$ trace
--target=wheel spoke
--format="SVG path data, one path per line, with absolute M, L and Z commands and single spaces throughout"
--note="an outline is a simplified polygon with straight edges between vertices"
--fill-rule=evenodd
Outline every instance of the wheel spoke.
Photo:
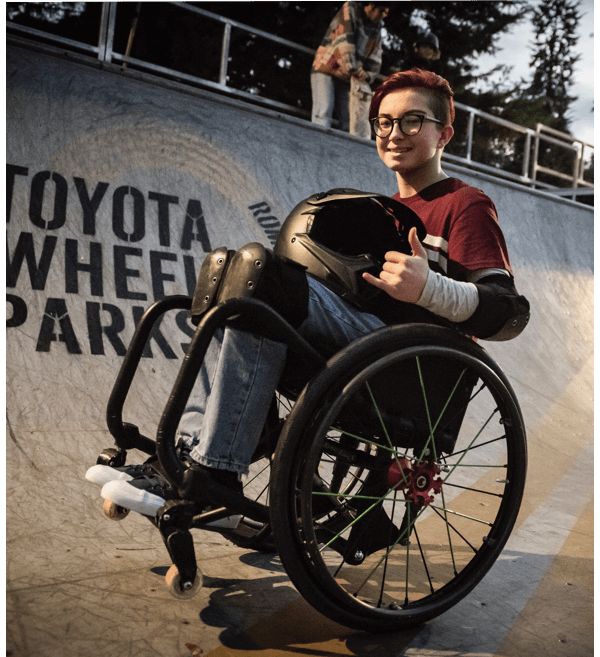
M 496 407 L 489 416 L 488 418 L 467 447 L 463 452 L 458 462 L 454 464 L 449 464 L 451 468 L 450 472 L 446 476 L 443 481 L 448 480 L 458 465 L 460 465 L 462 460 L 470 450 L 473 445 L 477 439 L 481 434 L 489 423 L 493 417 L 498 411 L 498 407 Z M 493 465 L 488 467 L 494 467 Z
M 472 550 L 475 554 L 477 552 L 477 548 L 475 548 L 461 532 L 448 520 L 441 514 L 437 508 L 431 507 L 434 512 L 446 523 L 450 526 L 450 528 L 460 536 L 463 540 Z
M 470 468 L 495 468 L 506 469 L 508 465 L 504 464 L 473 464 L 461 463 L 459 462 L 455 464 L 450 463 L 446 464 L 454 469 L 457 467 Z M 446 483 L 448 477 L 447 476 L 445 480 L 444 478 L 444 483 Z
M 467 519 L 492 527 L 494 523 L 471 516 L 454 510 L 448 509 L 445 507 L 441 508 L 431 504 L 430 507 L 435 510 L 442 511 Z
M 387 428 L 384 422 L 378 405 L 373 394 L 371 387 L 367 381 L 366 387 L 372 403 L 374 407 L 379 421 L 385 437 L 389 447 L 392 451 L 396 451 L 393 445 Z
M 354 593 L 356 597 L 360 591 L 383 562 L 386 557 L 406 535 L 407 540 L 416 521 L 423 511 L 423 508 L 417 512 L 413 521 L 407 525 L 406 529 L 402 532 L 399 535 L 383 556 L 379 559 L 373 567 L 368 573 Z
M 348 490 L 353 488 L 358 484 L 363 482 L 357 474 L 353 470 L 351 465 L 340 483 L 342 483 L 344 479 L 350 478 L 345 487 L 344 490 Z M 339 496 L 341 493 L 337 493 L 334 491 L 340 491 L 339 487 L 333 485 L 333 477 L 335 473 L 332 467 L 332 471 L 329 479 L 326 479 L 325 475 L 320 475 L 321 479 L 326 483 L 326 485 L 332 492 L 328 494 Z M 322 461 L 335 467 L 336 461 L 329 457 Z M 323 494 L 321 491 L 317 494 Z
M 393 445 L 386 427 L 378 405 L 376 401 L 370 386 L 367 381 L 366 385 L 368 392 L 384 432 L 389 448 L 392 450 L 394 459 L 399 471 L 402 475 L 404 482 L 406 483 L 406 478 L 402 467 L 399 460 L 397 450 Z M 406 455 L 406 451 L 405 449 L 404 455 Z
M 244 485 L 244 487 L 248 486 L 250 484 L 263 474 L 271 465 L 270 460 L 261 470 L 252 476 L 252 478 L 247 481 Z
M 363 500 L 373 500 L 379 502 L 384 501 L 394 501 L 394 497 L 378 496 L 374 496 L 355 494 L 348 494 L 332 492 L 318 491 L 312 491 L 312 496 L 321 496 L 332 497 L 337 498 L 342 497 L 348 500 L 354 500 L 352 499 Z M 400 500 L 400 502 L 404 502 L 404 500 Z
M 265 499 L 260 503 L 265 505 L 267 508 L 269 505 L 269 495 L 270 491 L 269 486 L 269 479 L 267 476 L 266 482 L 262 488 L 256 493 L 248 488 L 252 483 L 259 479 L 271 466 L 271 460 L 268 458 L 266 465 L 253 474 L 251 478 L 244 483 L 243 488 L 244 493 L 249 499 L 253 499 L 253 501 L 258 502 L 264 495 Z M 240 519 L 245 519 L 247 515 L 242 515 Z
M 444 517 L 446 525 L 446 529 L 452 562 L 453 569 L 455 574 L 457 574 L 456 562 L 455 558 L 454 549 L 450 532 L 449 527 L 449 523 L 446 515 L 447 511 L 446 503 L 445 499 L 444 488 L 442 487 L 441 491 L 443 510 L 444 508 Z
M 290 400 L 280 394 L 277 394 L 277 398 L 278 410 L 284 409 L 288 414 L 291 412 L 292 408 L 292 404 Z
M 264 493 L 267 492 L 267 504 L 268 502 L 268 495 L 269 483 L 267 482 L 263 488 L 255 498 L 254 497 L 255 501 L 259 500 Z
M 319 548 L 319 552 L 322 552 L 326 548 L 330 546 L 336 539 L 342 536 L 342 534 L 355 524 L 371 511 L 374 508 L 383 501 L 385 495 L 376 499 L 377 500 L 361 513 L 351 522 L 347 525 L 325 544 Z
M 502 494 L 475 488 L 452 483 L 447 481 L 444 486 L 449 486 L 469 491 L 483 494 L 500 498 L 504 497 Z
M 382 579 L 379 598 L 377 605 L 380 608 L 382 603 L 384 593 L 385 583 L 387 571 L 389 554 L 391 549 L 389 543 L 391 543 L 391 526 L 390 528 L 390 533 L 388 541 L 388 545 L 386 548 L 385 560 L 384 567 L 382 575 Z M 394 497 L 393 501 L 391 514 L 391 518 L 394 518 L 395 509 L 397 497 L 397 491 L 394 491 Z
M 413 529 L 423 564 L 427 577 L 429 585 L 430 590 L 431 594 L 435 592 L 427 563 L 418 533 L 416 524 Z
M 425 445 L 418 459 L 418 461 L 422 459 L 429 444 L 431 441 L 434 457 L 437 461 L 436 449 L 434 437 L 434 433 L 455 393 L 456 390 L 466 371 L 466 368 L 462 370 L 445 403 L 434 426 L 432 427 L 429 405 L 425 388 L 419 355 L 416 359 L 417 368 L 421 390 L 423 397 L 428 424 L 429 436 Z
M 463 414 L 468 406 L 483 390 L 488 387 L 482 382 L 478 390 L 470 396 L 466 403 L 457 410 L 452 417 L 447 423 L 450 427 L 456 419 Z
M 473 450 L 490 444 L 496 442 L 503 440 L 506 440 L 506 434 L 505 434 L 497 438 L 491 439 L 476 445 L 473 445 L 465 449 L 453 452 L 449 454 L 447 458 L 453 457 L 468 451 L 472 451 Z

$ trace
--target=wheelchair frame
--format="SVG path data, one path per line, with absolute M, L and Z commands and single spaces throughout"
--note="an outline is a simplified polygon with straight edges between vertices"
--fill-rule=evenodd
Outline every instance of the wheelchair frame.
M 191 308 L 192 298 L 178 294 L 152 304 L 141 317 L 118 374 L 107 405 L 107 425 L 117 447 L 104 450 L 96 462 L 116 467 L 125 465 L 127 450 L 136 449 L 156 457 L 171 486 L 181 494 L 185 470 L 175 451 L 175 434 L 212 337 L 217 329 L 229 325 L 286 343 L 315 373 L 301 392 L 279 435 L 271 462 L 269 506 L 232 492 L 212 500 L 210 511 L 193 499 L 168 500 L 152 520 L 159 530 L 173 564 L 166 576 L 168 589 L 178 598 L 192 597 L 201 585 L 190 529 L 199 528 L 220 531 L 241 546 L 265 550 L 271 530 L 284 567 L 300 593 L 322 613 L 347 626 L 375 632 L 402 629 L 435 617 L 463 598 L 489 570 L 505 544 L 516 519 L 524 487 L 526 464 L 525 428 L 516 397 L 500 368 L 479 345 L 451 330 L 429 325 L 388 326 L 356 341 L 327 361 L 273 309 L 256 299 L 231 299 L 208 310 L 201 318 L 182 363 L 157 429 L 156 441 L 141 434 L 137 426 L 123 421 L 123 408 L 153 325 L 168 311 Z M 422 383 L 426 419 L 424 432 L 415 420 L 393 429 L 383 404 L 377 404 L 371 389 L 399 363 L 415 363 L 421 380 L 428 362 L 433 367 L 445 357 L 448 366 L 464 368 L 442 410 L 435 410 L 436 421 Z M 467 449 L 460 452 L 438 425 L 457 424 L 452 402 L 462 385 L 468 397 L 464 411 L 483 389 L 496 408 L 504 434 L 475 444 L 492 419 L 488 419 Z M 449 507 L 443 495 L 450 485 L 464 490 L 459 495 L 500 498 L 494 518 L 474 518 Z M 472 464 L 490 490 L 478 489 L 468 478 L 455 485 L 446 480 L 457 470 L 466 470 L 465 456 L 484 446 L 492 459 L 505 458 L 506 464 Z M 247 541 L 238 541 L 231 533 L 208 524 L 239 513 L 255 531 Z M 439 528 L 428 534 L 428 543 L 416 528 L 418 518 L 428 528 L 441 513 L 433 504 L 441 499 L 448 538 L 439 539 Z M 384 591 L 386 572 L 406 570 L 404 590 L 394 597 Z M 460 524 L 465 518 L 488 525 L 489 531 L 478 547 Z M 358 413 L 367 390 L 378 418 L 373 425 L 365 426 L 364 414 Z M 452 558 L 447 581 L 439 583 L 441 568 L 438 562 L 447 541 Z M 474 554 L 462 564 L 463 549 L 454 549 L 451 534 L 462 538 Z M 418 585 L 408 584 L 409 563 L 422 560 Z M 472 395 L 465 381 L 472 374 L 482 381 L 480 391 Z M 503 479 L 490 478 L 488 470 L 502 466 L 506 471 Z M 384 572 L 380 591 L 369 581 L 378 570 Z M 401 526 L 394 525 L 394 509 L 404 504 Z M 105 515 L 118 520 L 126 514 L 105 506 Z M 366 582 L 358 586 L 354 572 L 359 571 Z M 424 554 L 434 554 L 429 567 Z M 452 512 L 458 519 L 447 520 Z

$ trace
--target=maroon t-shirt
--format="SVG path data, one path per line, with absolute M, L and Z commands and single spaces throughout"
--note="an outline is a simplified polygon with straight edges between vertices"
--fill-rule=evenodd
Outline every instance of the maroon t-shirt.
M 456 280 L 467 281 L 470 272 L 483 269 L 502 269 L 512 273 L 505 241 L 498 220 L 496 209 L 490 198 L 483 192 L 455 178 L 448 178 L 431 185 L 412 197 L 402 198 L 397 194 L 393 197 L 414 211 L 423 221 L 428 234 L 424 241 L 424 245 L 427 250 L 430 267 L 434 270 Z

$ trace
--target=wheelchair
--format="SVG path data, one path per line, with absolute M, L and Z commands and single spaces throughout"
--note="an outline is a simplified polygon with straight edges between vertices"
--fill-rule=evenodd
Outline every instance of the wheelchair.
M 406 629 L 438 616 L 465 597 L 490 569 L 506 543 L 516 519 L 524 489 L 527 455 L 524 423 L 515 394 L 501 369 L 479 344 L 449 328 L 425 324 L 386 326 L 350 344 L 327 361 L 270 306 L 254 298 L 232 298 L 210 308 L 198 323 L 158 425 L 155 440 L 141 434 L 136 425 L 123 421 L 123 407 L 152 328 L 166 311 L 192 308 L 192 297 L 177 295 L 152 304 L 139 322 L 108 400 L 107 423 L 116 445 L 102 451 L 96 462 L 117 467 L 125 464 L 128 452 L 135 449 L 158 461 L 168 480 L 181 497 L 167 501 L 151 520 L 160 533 L 173 564 L 166 575 L 166 587 L 176 598 L 191 598 L 202 585 L 191 533 L 194 528 L 220 532 L 239 546 L 257 550 L 276 550 L 293 584 L 309 604 L 334 621 L 359 631 L 380 632 Z M 291 355 L 310 372 L 300 390 L 280 389 L 276 394 L 242 494 L 221 495 L 209 504 L 192 494 L 183 495 L 186 472 L 175 445 L 175 433 L 210 341 L 217 328 L 233 326 L 285 342 Z M 104 511 L 109 518 L 122 519 L 127 512 L 106 501 Z M 233 513 L 242 517 L 235 531 L 224 526 Z

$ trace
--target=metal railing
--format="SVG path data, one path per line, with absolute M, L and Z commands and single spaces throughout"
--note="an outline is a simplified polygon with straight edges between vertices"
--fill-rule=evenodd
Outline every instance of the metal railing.
M 529 176 L 530 162 L 531 139 L 534 134 L 533 130 L 485 112 L 468 105 L 455 101 L 455 106 L 458 115 L 464 111 L 467 115 L 467 127 L 465 156 L 455 156 L 463 163 L 474 165 L 487 172 L 513 179 L 526 184 L 534 182 Z M 497 167 L 490 166 L 473 159 L 473 151 L 475 124 L 476 117 L 523 136 L 525 141 L 523 152 L 521 171 L 519 174 L 501 170 Z
M 574 200 L 578 194 L 591 192 L 594 184 L 584 179 L 584 175 L 586 159 L 586 149 L 591 152 L 589 157 L 593 157 L 593 145 L 578 139 L 574 139 L 572 136 L 540 123 L 536 123 L 535 140 L 532 177 L 534 186 L 539 183 L 536 178 L 539 172 L 548 176 L 560 179 L 572 184 L 571 189 L 557 188 L 549 190 L 560 196 L 570 196 Z M 543 142 L 555 145 L 564 150 L 570 151 L 574 154 L 572 173 L 567 174 L 551 167 L 545 166 L 539 163 L 539 152 L 540 146 Z M 582 187 L 587 189 L 581 190 Z
M 490 174 L 577 200 L 578 196 L 593 194 L 593 183 L 584 179 L 586 161 L 593 157 L 593 145 L 539 123 L 533 130 L 456 101 L 457 118 L 464 114 L 466 121 L 466 133 L 462 141 L 456 140 L 465 147 L 461 154 L 445 152 L 444 159 Z M 130 56 L 135 36 L 141 3 L 136 3 L 137 10 L 132 23 L 124 52 L 117 52 L 114 46 L 118 7 L 120 3 L 106 2 L 102 6 L 97 45 L 92 45 L 39 30 L 7 20 L 7 32 L 19 34 L 55 43 L 80 52 L 92 54 L 104 65 L 120 65 L 121 69 L 132 68 L 150 72 L 182 82 L 214 90 L 304 118 L 310 118 L 310 111 L 229 85 L 229 67 L 231 56 L 232 31 L 237 30 L 261 38 L 312 58 L 315 50 L 284 38 L 184 2 L 173 2 L 169 5 L 221 24 L 223 30 L 217 81 L 179 71 Z M 513 171 L 487 164 L 474 156 L 477 122 L 486 122 L 515 135 L 515 141 L 521 140 L 520 152 L 513 151 Z M 573 154 L 572 171 L 568 174 L 541 164 L 539 160 L 542 144 L 550 144 Z M 567 189 L 539 179 L 539 173 L 570 184 Z
M 489 173 L 508 178 L 535 188 L 540 188 L 560 196 L 570 196 L 574 201 L 579 196 L 593 194 L 593 183 L 584 178 L 586 163 L 593 158 L 594 146 L 567 133 L 559 131 L 540 123 L 536 123 L 536 129 L 528 128 L 455 101 L 458 116 L 461 111 L 467 114 L 467 128 L 465 153 L 462 157 L 446 153 L 445 156 Z M 521 136 L 523 141 L 520 173 L 503 170 L 473 159 L 473 148 L 476 117 Z M 540 163 L 541 150 L 544 144 L 550 144 L 570 153 L 572 157 L 571 174 L 549 166 L 545 166 Z M 570 187 L 565 189 L 539 179 L 539 173 L 570 183 Z

